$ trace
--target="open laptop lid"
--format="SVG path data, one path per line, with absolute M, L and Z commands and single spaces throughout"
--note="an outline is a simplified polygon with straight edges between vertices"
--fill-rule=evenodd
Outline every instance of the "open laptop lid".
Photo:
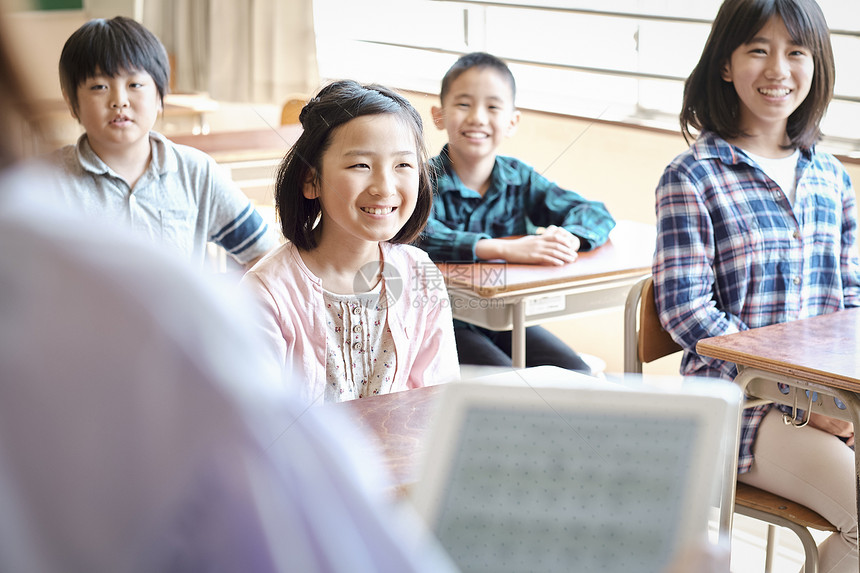
M 663 571 L 680 549 L 706 539 L 709 508 L 723 471 L 725 435 L 736 431 L 741 393 L 731 384 L 713 381 L 685 384 L 683 390 L 634 389 L 579 376 L 552 367 L 533 369 L 482 379 L 481 383 L 451 383 L 445 388 L 434 416 L 419 483 L 411 489 L 414 505 L 462 571 L 520 572 L 525 571 L 598 571 L 602 572 Z

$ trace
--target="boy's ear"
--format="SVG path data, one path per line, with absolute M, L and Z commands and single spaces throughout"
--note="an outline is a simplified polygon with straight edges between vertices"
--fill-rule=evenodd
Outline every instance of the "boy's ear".
M 305 177 L 302 191 L 305 198 L 311 200 L 319 197 L 318 189 L 315 180 L 315 173 L 313 169 L 309 169 L 306 174 Z
M 514 110 L 511 116 L 510 123 L 507 132 L 506 136 L 511 136 L 515 134 L 521 117 L 521 112 L 518 110 Z
M 444 112 L 442 107 L 438 106 L 431 106 L 431 113 L 433 122 L 437 129 L 442 130 L 445 128 L 444 123 Z

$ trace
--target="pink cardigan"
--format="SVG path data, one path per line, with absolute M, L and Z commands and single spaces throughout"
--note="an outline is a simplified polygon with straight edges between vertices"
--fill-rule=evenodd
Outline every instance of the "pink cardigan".
M 326 378 L 325 366 L 326 346 L 326 318 L 321 281 L 307 268 L 293 244 L 288 242 L 273 251 L 251 269 L 241 282 L 253 296 L 261 310 L 257 323 L 267 343 L 266 354 L 284 373 L 285 382 L 294 384 L 308 404 L 322 400 Z M 454 338 L 451 308 L 441 275 L 432 280 L 436 267 L 423 251 L 415 247 L 382 242 L 384 275 L 387 291 L 395 295 L 400 289 L 398 282 L 402 281 L 402 292 L 388 309 L 388 323 L 392 333 L 397 357 L 397 367 L 392 392 L 452 381 L 459 379 L 459 366 Z

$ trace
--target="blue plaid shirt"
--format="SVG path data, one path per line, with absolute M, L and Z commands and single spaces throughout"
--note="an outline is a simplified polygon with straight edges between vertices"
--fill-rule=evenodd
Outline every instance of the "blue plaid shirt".
M 536 228 L 554 225 L 564 228 L 581 239 L 581 252 L 605 243 L 615 223 L 603 203 L 586 200 L 575 192 L 563 189 L 545 178 L 528 165 L 514 158 L 497 156 L 491 176 L 491 185 L 483 196 L 463 184 L 451 165 L 446 145 L 438 156 L 431 159 L 431 167 L 436 179 L 433 209 L 420 245 L 434 261 L 476 261 L 475 246 L 479 240 L 517 235 L 533 234 Z
M 811 149 L 802 150 L 798 161 L 796 200 L 792 207 L 782 190 L 741 150 L 712 133 L 706 133 L 666 168 L 656 192 L 657 244 L 653 266 L 656 302 L 662 324 L 684 349 L 681 373 L 733 380 L 738 371 L 734 364 L 697 355 L 693 349 L 700 339 L 837 311 L 843 308 L 860 306 L 860 260 L 858 256 L 855 196 L 847 171 L 832 155 Z M 758 426 L 770 406 L 762 406 L 744 411 L 738 473 L 748 472 L 753 461 L 752 446 Z

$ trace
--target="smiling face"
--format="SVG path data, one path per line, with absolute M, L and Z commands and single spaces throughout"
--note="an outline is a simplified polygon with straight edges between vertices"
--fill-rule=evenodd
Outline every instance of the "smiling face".
M 419 186 L 419 169 L 417 147 L 414 133 L 401 117 L 389 113 L 356 117 L 332 131 L 330 144 L 322 156 L 321 171 L 318 178 L 309 178 L 304 187 L 304 196 L 309 199 L 319 198 L 322 214 L 318 244 L 359 246 L 355 242 L 376 243 L 393 238 L 407 222 L 415 209 Z
M 447 130 L 449 151 L 453 165 L 474 164 L 486 159 L 495 157 L 496 151 L 506 137 L 512 135 L 519 120 L 519 112 L 514 108 L 512 87 L 508 79 L 495 69 L 487 67 L 472 67 L 453 80 L 441 106 L 432 108 L 434 122 L 437 128 Z
M 157 88 L 150 74 L 144 71 L 122 71 L 112 78 L 100 73 L 86 80 L 77 87 L 78 110 L 71 110 L 86 131 L 89 142 L 95 152 L 101 157 L 122 155 L 128 157 L 139 153 L 148 156 L 149 152 L 148 134 L 153 127 L 162 108 Z
M 784 133 L 789 116 L 801 105 L 809 93 L 814 71 L 813 57 L 809 49 L 794 42 L 780 17 L 774 16 L 749 42 L 738 47 L 732 54 L 722 72 L 723 81 L 732 82 L 738 95 L 740 116 L 739 126 L 744 133 L 751 135 L 780 131 Z

